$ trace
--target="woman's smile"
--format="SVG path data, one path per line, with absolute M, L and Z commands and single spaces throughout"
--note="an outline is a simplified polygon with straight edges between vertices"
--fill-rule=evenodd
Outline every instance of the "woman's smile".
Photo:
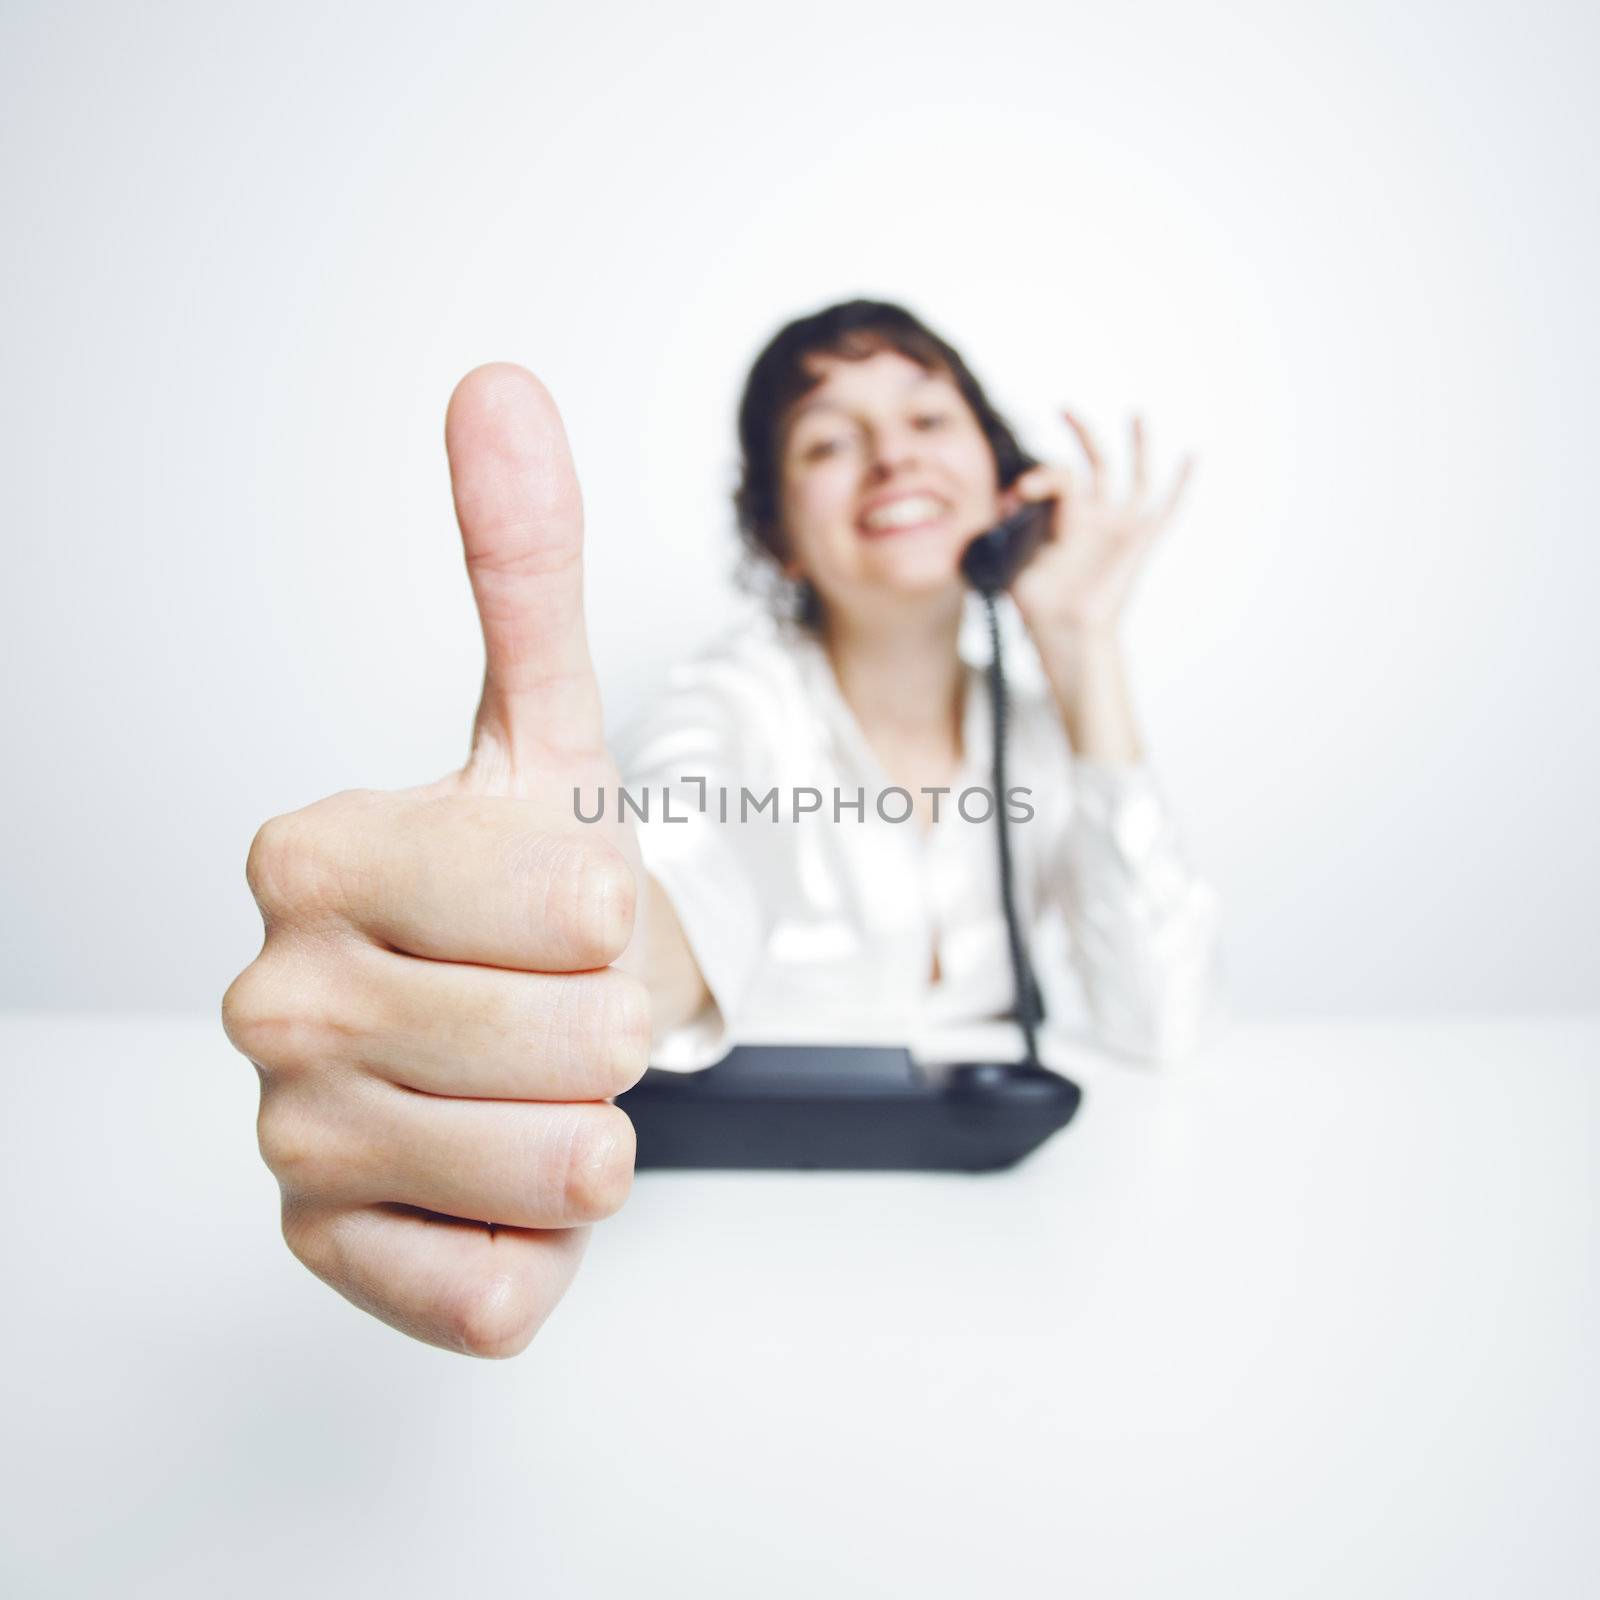
M 858 529 L 863 536 L 869 539 L 910 532 L 931 530 L 940 527 L 947 517 L 949 509 L 947 502 L 940 496 L 923 491 L 904 491 L 891 496 L 878 496 L 870 503 L 858 521 Z

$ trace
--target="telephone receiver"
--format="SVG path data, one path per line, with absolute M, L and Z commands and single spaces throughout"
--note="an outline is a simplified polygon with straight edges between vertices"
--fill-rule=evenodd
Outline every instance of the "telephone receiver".
M 1053 500 L 1029 502 L 974 539 L 963 554 L 960 564 L 963 575 L 973 587 L 984 593 L 994 593 L 1007 589 L 1049 535 L 1055 504 Z

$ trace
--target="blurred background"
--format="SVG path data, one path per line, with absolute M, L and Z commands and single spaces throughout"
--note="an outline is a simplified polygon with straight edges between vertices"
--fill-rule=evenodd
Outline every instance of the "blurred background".
M 0 1005 L 208 1011 L 259 942 L 241 863 L 258 822 L 345 786 L 399 786 L 435 777 L 463 755 L 481 657 L 449 506 L 441 418 L 455 379 L 485 359 L 521 360 L 547 380 L 564 409 L 588 503 L 590 632 L 612 723 L 638 716 L 662 670 L 733 617 L 732 409 L 748 360 L 780 321 L 849 294 L 903 299 L 960 347 L 1039 453 L 1068 454 L 1056 407 L 1071 403 L 1118 440 L 1137 406 L 1166 462 L 1196 450 L 1198 479 L 1137 600 L 1128 640 L 1153 762 L 1226 906 L 1235 1006 L 1246 1016 L 1554 1011 L 1594 1000 L 1600 784 L 1589 699 L 1600 676 L 1592 474 L 1600 239 L 1594 9 L 1570 4 L 1119 4 L 588 4 L 50 6 L 11 0 L 0 14 L 7 575 L 0 588 L 8 790 Z

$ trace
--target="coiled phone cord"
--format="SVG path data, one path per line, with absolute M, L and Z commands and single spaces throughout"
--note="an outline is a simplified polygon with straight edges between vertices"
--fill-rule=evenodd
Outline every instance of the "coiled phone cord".
M 1043 1013 L 1041 998 L 1025 942 L 1016 901 L 1007 809 L 1006 758 L 1007 704 L 1002 645 L 996 590 L 987 586 L 982 591 L 991 645 L 989 681 L 992 712 L 993 772 L 998 836 L 1001 893 L 1014 979 L 1016 1019 L 1023 1033 L 1027 1065 L 1038 1067 L 1037 1028 Z

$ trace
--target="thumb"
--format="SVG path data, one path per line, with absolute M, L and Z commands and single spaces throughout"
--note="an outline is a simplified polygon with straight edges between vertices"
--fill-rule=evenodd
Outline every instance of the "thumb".
M 533 374 L 515 365 L 498 363 L 476 368 L 459 382 L 447 411 L 446 438 L 455 508 L 486 649 L 485 681 L 473 738 L 472 765 L 514 773 L 552 755 L 593 754 L 604 742 L 600 698 L 588 650 L 583 614 L 582 577 L 583 533 L 581 495 L 560 415 L 547 389 Z

